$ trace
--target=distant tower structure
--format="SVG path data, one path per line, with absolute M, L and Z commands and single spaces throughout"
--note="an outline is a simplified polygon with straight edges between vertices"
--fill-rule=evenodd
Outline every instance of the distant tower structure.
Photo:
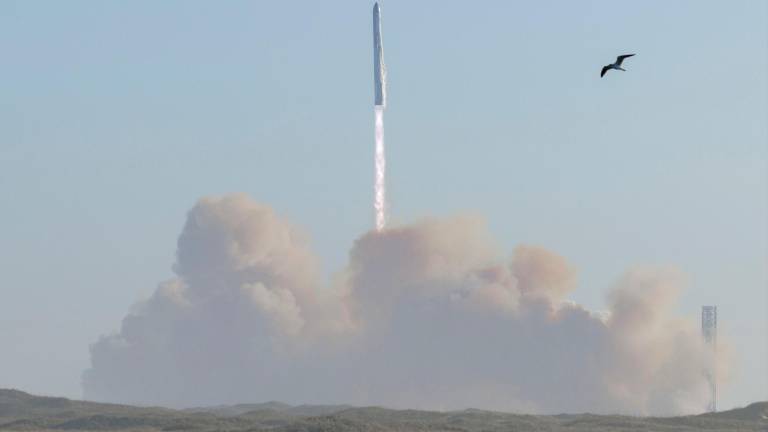
M 702 306 L 702 333 L 705 343 L 710 347 L 712 356 L 705 374 L 710 390 L 710 399 L 707 412 L 717 412 L 717 384 L 716 365 L 717 343 L 717 306 Z

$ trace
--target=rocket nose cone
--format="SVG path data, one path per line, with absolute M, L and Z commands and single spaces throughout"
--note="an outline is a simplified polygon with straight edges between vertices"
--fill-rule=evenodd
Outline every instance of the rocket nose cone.
M 379 4 L 377 1 L 374 5 L 373 10 L 374 13 L 378 13 L 379 11 Z

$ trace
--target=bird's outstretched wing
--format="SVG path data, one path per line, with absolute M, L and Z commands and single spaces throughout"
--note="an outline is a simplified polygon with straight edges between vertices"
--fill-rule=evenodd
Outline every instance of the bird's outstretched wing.
M 621 55 L 617 57 L 616 61 L 616 65 L 619 66 L 621 65 L 624 60 L 625 59 L 633 56 L 636 54 L 628 54 L 626 55 Z
M 603 77 L 608 70 L 610 69 L 610 65 L 607 65 L 602 68 L 600 75 L 600 77 Z

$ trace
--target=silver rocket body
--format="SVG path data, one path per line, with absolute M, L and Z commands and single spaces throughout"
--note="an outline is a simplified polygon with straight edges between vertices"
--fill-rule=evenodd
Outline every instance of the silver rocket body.
M 381 33 L 381 15 L 379 3 L 374 4 L 373 13 L 373 25 L 374 71 L 374 89 L 375 99 L 374 106 L 386 107 L 386 101 L 387 97 L 386 90 L 386 67 L 384 62 L 383 47 Z

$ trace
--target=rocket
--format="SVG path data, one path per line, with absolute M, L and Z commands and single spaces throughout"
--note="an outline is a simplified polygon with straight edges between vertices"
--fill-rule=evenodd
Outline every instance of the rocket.
M 386 107 L 386 67 L 384 61 L 382 40 L 381 33 L 381 20 L 380 7 L 378 2 L 376 2 L 373 9 L 373 38 L 374 60 L 374 90 L 375 98 L 374 105 L 382 108 Z
M 374 101 L 375 123 L 375 166 L 374 203 L 376 230 L 380 231 L 384 229 L 386 225 L 386 163 L 384 141 L 384 111 L 386 107 L 386 68 L 384 63 L 381 33 L 381 25 L 380 4 L 376 2 L 373 9 L 373 33 L 374 63 Z

